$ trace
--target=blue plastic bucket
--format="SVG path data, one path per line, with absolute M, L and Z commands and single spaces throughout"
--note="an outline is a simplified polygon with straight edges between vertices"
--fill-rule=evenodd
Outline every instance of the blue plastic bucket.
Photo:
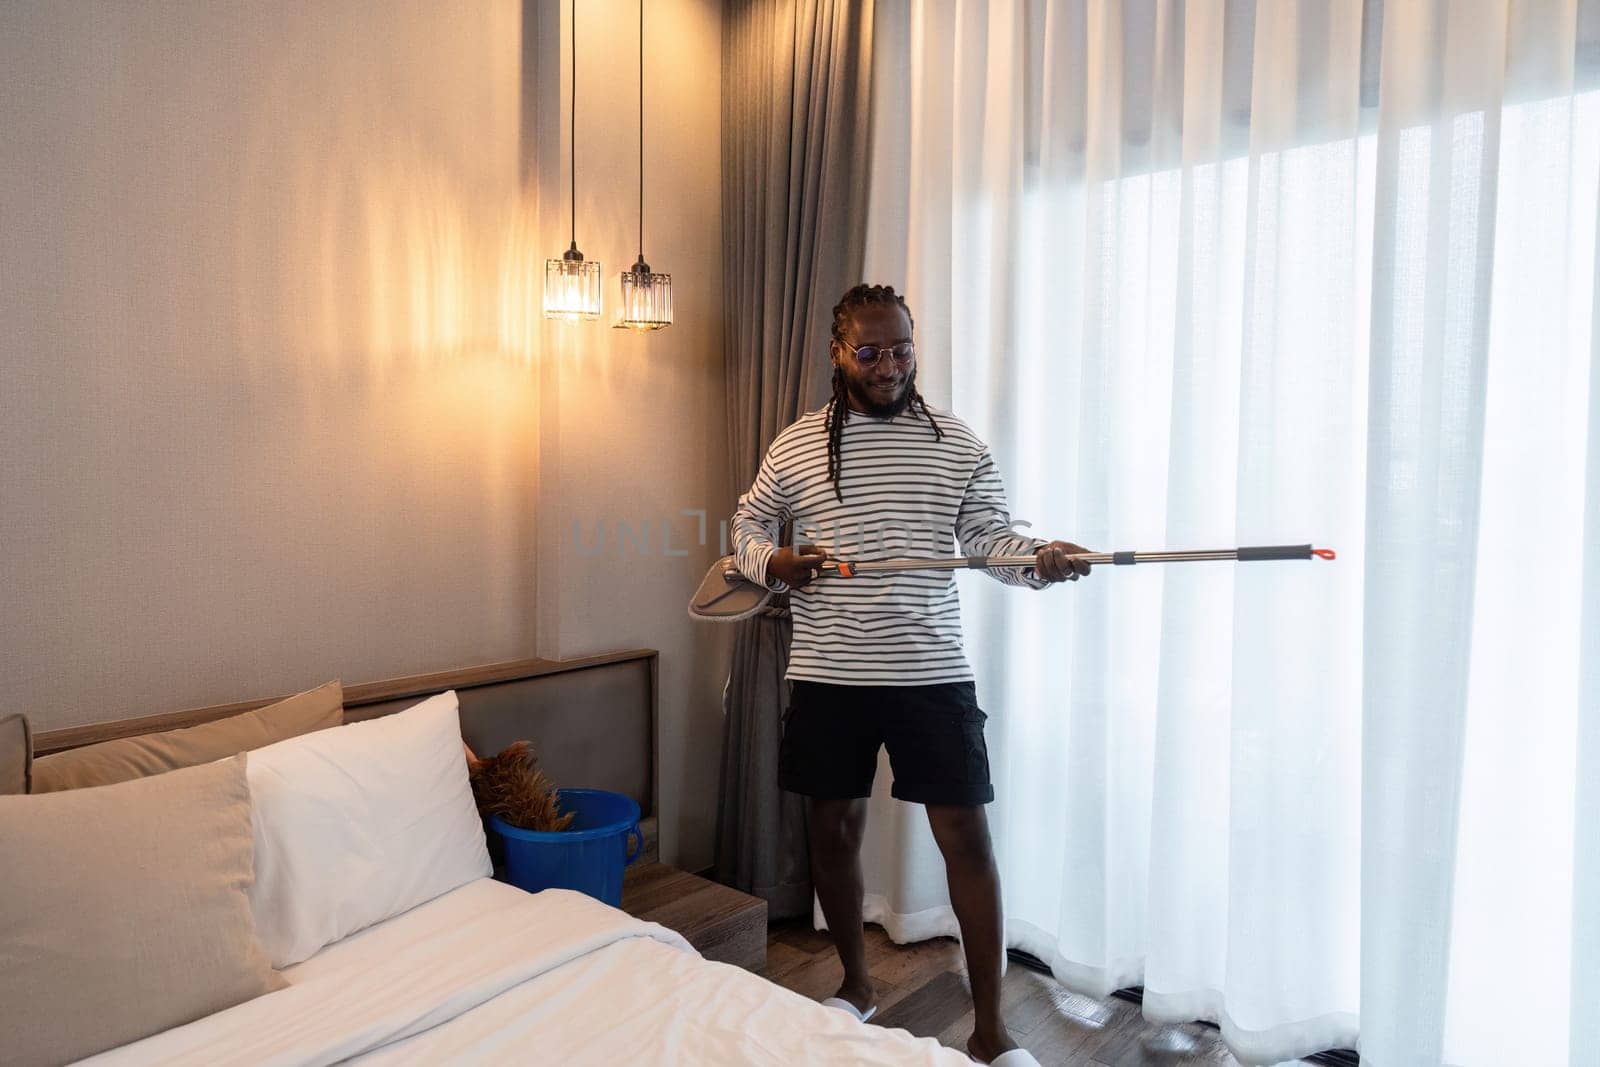
M 560 810 L 576 814 L 568 830 L 558 832 L 536 831 L 514 827 L 496 816 L 489 816 L 490 828 L 504 843 L 504 880 L 531 893 L 555 887 L 580 891 L 615 907 L 621 906 L 623 869 L 637 857 L 642 847 L 639 805 L 629 796 L 608 791 L 589 789 L 564 789 L 557 792 Z

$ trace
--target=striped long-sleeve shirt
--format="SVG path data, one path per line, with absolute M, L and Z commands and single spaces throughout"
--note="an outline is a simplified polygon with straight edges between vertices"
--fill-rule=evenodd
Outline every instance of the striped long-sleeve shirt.
M 852 412 L 842 428 L 841 502 L 828 475 L 826 408 L 801 417 L 773 440 L 751 489 L 741 497 L 732 523 L 737 566 L 746 577 L 780 592 L 788 587 L 765 576 L 781 522 L 793 521 L 795 544 L 813 543 L 841 560 L 861 562 L 908 556 L 980 555 L 1029 555 L 1046 542 L 1018 534 L 1012 527 L 1000 476 L 986 445 L 958 417 L 936 409 L 932 412 L 944 437 L 937 439 L 927 420 L 908 411 L 888 420 Z M 791 592 L 793 633 L 787 678 L 840 684 L 917 685 L 974 679 L 963 648 L 959 601 L 953 571 L 822 578 Z M 1038 588 L 1047 585 L 1028 568 L 988 571 L 1001 582 Z

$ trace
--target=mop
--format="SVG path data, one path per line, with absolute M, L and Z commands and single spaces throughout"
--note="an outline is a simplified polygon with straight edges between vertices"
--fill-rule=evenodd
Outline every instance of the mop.
M 747 618 L 765 609 L 774 593 L 742 576 L 730 554 L 714 563 L 689 601 L 688 612 L 697 621 L 732 622 Z M 1250 562 L 1287 560 L 1336 559 L 1335 551 L 1306 545 L 1249 546 L 1241 548 L 1176 551 L 1125 551 L 1068 554 L 1065 558 L 1095 565 L 1127 566 L 1156 563 L 1223 561 Z M 819 567 L 817 581 L 857 580 L 880 574 L 1033 567 L 1037 561 L 1034 554 L 940 558 L 900 558 L 868 562 L 827 559 Z

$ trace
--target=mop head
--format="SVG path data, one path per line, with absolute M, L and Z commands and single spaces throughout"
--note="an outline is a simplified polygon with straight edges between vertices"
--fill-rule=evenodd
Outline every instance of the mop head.
M 560 813 L 556 788 L 537 766 L 537 758 L 527 741 L 517 741 L 498 754 L 483 758 L 470 768 L 470 783 L 478 809 L 483 816 L 496 815 L 510 825 L 527 830 L 556 832 L 566 830 L 574 819 L 575 813 Z
M 725 556 L 712 566 L 689 601 L 688 614 L 696 621 L 723 623 L 736 622 L 753 616 L 766 609 L 773 596 L 772 592 L 741 577 L 731 581 L 724 575 L 734 570 L 734 556 Z

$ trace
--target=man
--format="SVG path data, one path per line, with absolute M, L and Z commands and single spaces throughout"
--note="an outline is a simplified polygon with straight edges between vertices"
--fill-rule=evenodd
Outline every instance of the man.
M 807 797 L 811 875 L 846 975 L 837 995 L 825 1002 L 864 1018 L 876 1011 L 875 994 L 865 959 L 862 910 L 864 887 L 860 848 L 879 744 L 888 747 L 897 799 L 923 804 L 945 861 L 950 897 L 961 931 L 974 1004 L 975 1024 L 968 1051 L 987 1062 L 1016 1047 L 999 1012 L 1003 933 L 999 881 L 983 806 L 993 799 L 980 709 L 963 647 L 957 592 L 952 572 L 868 576 L 811 583 L 829 556 L 859 561 L 917 554 L 1035 555 L 1034 567 L 988 573 L 1009 584 L 1039 588 L 1089 573 L 1089 564 L 1067 557 L 1086 550 L 1070 543 L 1027 538 L 1013 531 L 998 472 L 985 444 L 959 418 L 930 408 L 915 389 L 916 359 L 909 307 L 889 286 L 852 287 L 835 309 L 832 333 L 833 398 L 822 410 L 805 415 L 777 436 L 733 518 L 737 565 L 748 579 L 791 594 L 793 637 L 787 677 L 792 684 L 780 754 L 780 785 Z M 794 522 L 799 548 L 776 546 L 776 529 L 784 520 Z M 1006 1060 L 1030 1062 L 1023 1051 Z

